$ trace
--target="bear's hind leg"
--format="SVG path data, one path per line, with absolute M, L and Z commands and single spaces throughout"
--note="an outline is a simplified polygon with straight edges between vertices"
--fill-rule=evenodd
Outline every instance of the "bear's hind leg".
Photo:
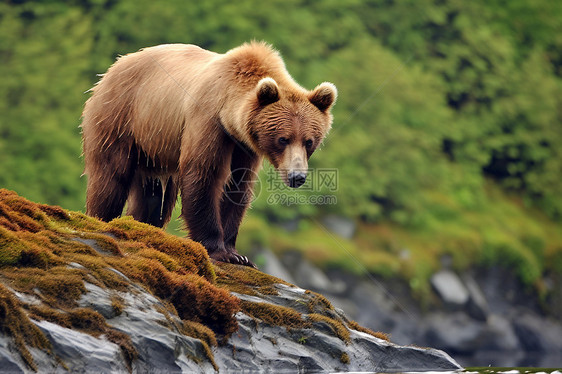
M 128 202 L 127 214 L 133 216 L 136 220 L 150 224 L 157 227 L 162 227 L 169 221 L 177 199 L 178 189 L 178 185 L 173 176 L 144 176 L 140 173 L 137 173 L 130 191 Z
M 130 147 L 124 143 L 118 144 L 113 144 L 104 150 L 92 152 L 85 151 L 85 173 L 88 177 L 86 204 L 86 214 L 101 219 L 105 221 L 109 221 L 120 216 L 128 196 L 134 172 L 136 162 L 134 157 L 130 157 Z

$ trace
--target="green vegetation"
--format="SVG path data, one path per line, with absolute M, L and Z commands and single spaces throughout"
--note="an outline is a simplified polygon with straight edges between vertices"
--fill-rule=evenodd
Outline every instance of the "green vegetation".
M 310 191 L 270 187 L 268 166 L 260 175 L 261 191 L 241 231 L 239 250 L 248 250 L 257 242 L 279 251 L 297 249 L 319 264 L 408 278 L 413 289 L 423 294 L 428 291 L 427 279 L 440 265 L 441 256 L 451 256 L 456 269 L 478 264 L 500 264 L 513 268 L 523 281 L 543 292 L 542 278 L 545 273 L 562 274 L 562 74 L 562 3 L 545 0 L 480 1 L 434 0 L 279 1 L 262 2 L 214 0 L 196 3 L 176 0 L 166 2 L 89 0 L 64 2 L 7 2 L 0 4 L 0 135 L 0 184 L 32 200 L 76 210 L 84 209 L 85 179 L 81 177 L 79 118 L 88 90 L 118 55 L 161 43 L 193 43 L 220 53 L 251 39 L 264 39 L 280 50 L 292 75 L 308 89 L 323 81 L 333 81 L 340 90 L 333 129 L 322 148 L 313 157 L 310 167 L 338 169 L 337 191 L 307 181 Z M 354 218 L 360 226 L 353 240 L 337 239 L 320 224 L 324 214 L 336 214 Z M 272 205 L 270 198 L 279 193 L 295 196 L 335 195 L 338 204 Z M 20 261 L 19 253 L 42 253 L 39 245 L 31 249 L 2 230 L 1 240 L 10 242 L 10 250 L 0 254 L 2 263 Z M 167 272 L 179 265 L 159 255 L 144 251 L 144 261 L 159 262 Z M 298 230 L 290 234 L 272 225 L 300 218 Z M 29 259 L 50 265 L 58 259 L 42 254 Z M 177 221 L 170 230 L 176 232 Z

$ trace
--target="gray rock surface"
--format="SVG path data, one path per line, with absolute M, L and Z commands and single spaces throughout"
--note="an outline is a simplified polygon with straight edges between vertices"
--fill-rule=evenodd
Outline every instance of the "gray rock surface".
M 486 299 L 483 293 L 475 279 L 469 274 L 465 274 L 462 278 L 463 280 L 469 295 L 469 298 L 467 306 L 467 312 L 474 318 L 485 322 L 489 314 L 489 307 Z
M 105 372 L 123 372 L 127 371 L 127 367 L 123 358 L 119 347 L 115 344 L 110 342 L 102 336 L 98 338 L 45 321 L 37 321 L 36 324 L 51 343 L 53 348 L 53 353 L 61 359 L 72 373 Z M 41 361 L 36 360 L 37 364 L 42 368 Z
M 453 272 L 449 270 L 441 270 L 433 275 L 430 280 L 433 287 L 444 303 L 449 306 L 456 308 L 464 306 L 469 301 L 469 293 L 468 291 L 458 276 Z
M 387 342 L 365 333 L 350 329 L 350 342 L 345 342 L 336 336 L 329 325 L 321 323 L 312 324 L 312 328 L 292 329 L 264 324 L 256 324 L 255 320 L 243 314 L 237 316 L 241 330 L 228 341 L 226 346 L 215 351 L 215 359 L 222 372 L 280 372 L 332 372 L 336 371 L 345 372 L 358 371 L 381 372 L 435 370 L 457 370 L 458 364 L 444 352 L 434 349 L 402 346 Z M 236 295 L 244 300 L 294 308 L 305 315 L 309 312 L 307 305 L 312 296 L 303 289 L 281 285 L 276 285 L 279 294 L 257 298 L 253 296 Z M 333 318 L 347 319 L 346 315 L 338 315 L 338 310 L 330 311 Z M 342 362 L 343 353 L 349 358 L 349 363 Z
M 350 341 L 343 341 L 330 325 L 321 321 L 312 322 L 305 328 L 286 328 L 269 324 L 240 312 L 236 316 L 240 329 L 223 344 L 212 348 L 214 360 L 221 373 L 258 372 L 410 371 L 427 370 L 453 370 L 461 368 L 450 356 L 439 350 L 397 345 L 356 330 L 349 330 Z M 110 326 L 128 335 L 139 356 L 131 364 L 133 372 L 170 373 L 205 373 L 216 372 L 200 340 L 182 334 L 177 328 L 181 323 L 177 316 L 168 313 L 162 301 L 138 285 L 132 284 L 124 291 L 110 290 L 86 283 L 87 292 L 79 300 L 79 306 L 93 309 L 102 314 Z M 57 325 L 49 321 L 33 321 L 52 344 L 52 353 L 33 348 L 29 349 L 41 372 L 61 373 L 69 371 L 75 373 L 99 372 L 104 373 L 128 373 L 129 369 L 119 346 L 109 341 L 104 335 L 94 336 Z M 274 286 L 278 293 L 274 295 L 252 296 L 235 294 L 243 300 L 290 308 L 302 314 L 306 321 L 310 312 L 322 314 L 339 321 L 347 321 L 347 317 L 337 310 L 318 303 L 310 310 L 310 301 L 317 296 L 297 287 L 278 284 Z M 0 372 L 31 373 L 30 368 L 26 366 L 19 355 L 11 338 L 0 334 Z M 118 314 L 111 305 L 116 297 L 123 303 L 123 310 Z M 35 302 L 29 295 L 17 294 L 21 301 Z
M 362 325 L 372 329 L 390 333 L 393 342 L 403 345 L 411 344 L 432 346 L 445 350 L 461 363 L 470 366 L 531 366 L 554 367 L 559 366 L 562 359 L 562 315 L 558 312 L 557 293 L 541 303 L 527 286 L 521 284 L 513 273 L 501 267 L 474 269 L 456 274 L 449 270 L 439 271 L 432 280 L 435 304 L 422 306 L 412 295 L 410 285 L 400 279 L 381 279 L 370 275 L 358 276 L 332 269 L 325 274 L 332 284 L 345 284 L 345 291 L 325 289 L 319 290 L 331 300 L 333 304 Z M 302 275 L 297 272 L 307 269 L 298 264 L 306 261 L 298 252 L 285 252 L 280 262 L 299 286 L 314 290 L 316 284 L 308 274 Z M 450 268 L 451 263 L 445 258 L 442 265 L 446 269 Z

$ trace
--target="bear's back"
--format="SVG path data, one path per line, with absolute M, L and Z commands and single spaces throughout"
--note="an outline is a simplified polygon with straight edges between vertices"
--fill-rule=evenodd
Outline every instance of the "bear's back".
M 189 115 L 197 106 L 200 95 L 197 91 L 202 84 L 200 80 L 208 75 L 204 71 L 209 62 L 219 55 L 194 45 L 174 44 L 168 44 L 143 49 L 138 52 L 121 57 L 108 72 L 109 83 L 127 87 L 127 94 L 131 96 L 129 103 L 130 107 L 128 129 L 144 152 L 151 157 L 157 155 L 163 160 L 167 159 L 174 164 L 178 159 L 182 134 L 184 127 L 189 124 Z M 133 87 L 130 82 L 134 83 Z

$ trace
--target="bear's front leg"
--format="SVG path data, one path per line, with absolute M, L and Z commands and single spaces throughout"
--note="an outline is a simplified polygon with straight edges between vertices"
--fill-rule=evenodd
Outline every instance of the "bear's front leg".
M 229 166 L 221 168 L 220 160 L 216 160 L 215 164 L 211 167 L 198 167 L 188 164 L 183 166 L 180 171 L 181 175 L 182 215 L 189 231 L 189 235 L 192 240 L 199 242 L 206 248 L 210 257 L 218 261 L 255 267 L 245 256 L 241 256 L 232 248 L 228 248 L 225 244 L 224 235 L 220 213 L 220 205 L 224 184 L 229 172 Z
M 226 184 L 224 192 L 221 201 L 220 212 L 222 223 L 225 246 L 227 250 L 231 253 L 237 254 L 236 247 L 236 241 L 240 224 L 246 211 L 250 204 L 253 198 L 253 187 L 257 177 L 257 171 L 262 159 L 247 148 L 240 144 L 236 144 L 232 155 L 231 164 L 231 174 L 229 180 Z M 252 263 L 247 260 L 247 265 L 257 267 Z

